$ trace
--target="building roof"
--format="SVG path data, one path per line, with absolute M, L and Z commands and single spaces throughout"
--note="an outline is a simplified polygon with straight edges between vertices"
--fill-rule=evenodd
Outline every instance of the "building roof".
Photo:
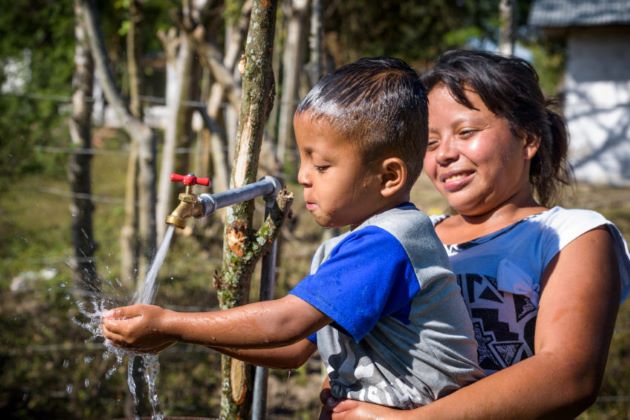
M 561 28 L 575 26 L 589 26 L 630 24 L 630 0 L 535 0 L 530 13 L 529 20 L 529 25 L 545 28 Z

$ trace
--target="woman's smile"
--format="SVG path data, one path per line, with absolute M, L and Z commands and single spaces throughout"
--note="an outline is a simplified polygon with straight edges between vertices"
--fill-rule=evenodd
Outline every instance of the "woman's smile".
M 440 175 L 439 180 L 443 183 L 443 187 L 445 191 L 450 192 L 454 192 L 462 189 L 470 183 L 473 179 L 475 171 L 464 171 L 452 170 L 444 174 Z

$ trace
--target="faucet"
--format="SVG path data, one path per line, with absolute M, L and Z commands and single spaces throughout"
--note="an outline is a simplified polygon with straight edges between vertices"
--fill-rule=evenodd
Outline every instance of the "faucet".
M 196 194 L 192 192 L 192 185 L 199 185 L 210 186 L 210 178 L 197 178 L 194 174 L 182 175 L 174 173 L 170 177 L 172 182 L 182 182 L 185 186 L 185 192 L 179 194 L 179 204 L 166 219 L 166 223 L 173 225 L 178 228 L 183 229 L 187 218 L 194 217 L 198 218 L 205 215 L 205 208 L 203 203 Z
M 219 209 L 238 203 L 250 200 L 262 196 L 265 201 L 265 218 L 272 213 L 277 194 L 283 189 L 282 182 L 277 178 L 270 176 L 266 176 L 255 182 L 214 194 L 203 194 L 195 195 L 192 191 L 192 186 L 197 184 L 208 186 L 210 182 L 209 178 L 198 178 L 191 174 L 185 175 L 171 174 L 171 182 L 182 182 L 186 187 L 185 192 L 178 195 L 180 203 L 166 219 L 166 223 L 184 229 L 186 219 L 192 217 L 198 218 L 210 215 Z M 268 300 L 273 298 L 273 287 L 276 274 L 277 244 L 277 239 L 274 238 L 270 251 L 263 256 L 261 279 L 260 300 Z M 264 405 L 267 389 L 266 383 L 267 379 L 267 368 L 258 365 L 255 372 L 253 402 L 254 419 L 261 417 L 260 412 L 264 412 Z
M 192 192 L 192 185 L 210 185 L 210 178 L 199 178 L 193 175 L 195 174 L 181 175 L 173 173 L 171 176 L 171 182 L 182 182 L 186 187 L 185 192 L 179 194 L 180 203 L 166 219 L 166 223 L 173 225 L 181 229 L 185 227 L 186 219 L 193 217 L 198 218 L 210 215 L 220 208 L 255 198 L 262 195 L 268 203 L 273 203 L 277 194 L 282 188 L 282 184 L 280 180 L 271 176 L 266 176 L 256 182 L 222 192 L 212 194 L 201 194 L 197 195 Z

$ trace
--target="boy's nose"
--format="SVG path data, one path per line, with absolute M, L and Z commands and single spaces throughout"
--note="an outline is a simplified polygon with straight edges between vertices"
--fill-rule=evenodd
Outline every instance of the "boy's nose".
M 304 165 L 300 165 L 297 176 L 297 180 L 299 184 L 303 186 L 307 186 L 309 185 L 309 181 L 308 172 Z

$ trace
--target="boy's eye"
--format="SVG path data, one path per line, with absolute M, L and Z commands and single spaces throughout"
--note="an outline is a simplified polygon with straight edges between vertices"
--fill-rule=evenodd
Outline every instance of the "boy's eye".
M 329 167 L 329 165 L 314 165 L 315 170 L 318 172 L 322 173 L 326 171 Z

